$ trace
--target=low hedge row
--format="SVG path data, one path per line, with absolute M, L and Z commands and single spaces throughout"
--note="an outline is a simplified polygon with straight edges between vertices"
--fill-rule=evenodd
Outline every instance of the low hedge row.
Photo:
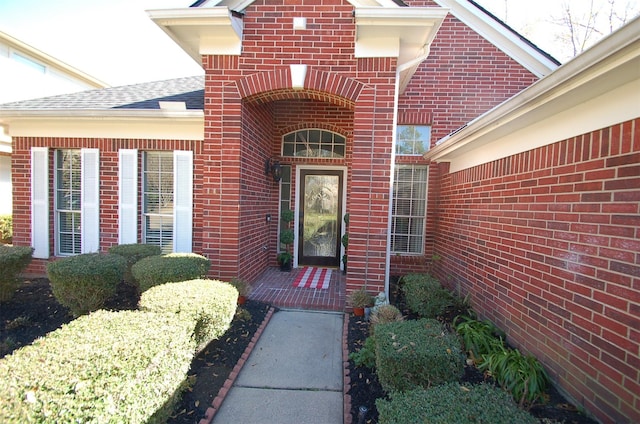
M 66 423 L 92 422 L 99 423 L 165 423 L 181 391 L 194 353 L 193 322 L 173 315 L 134 311 L 109 312 L 99 311 L 83 316 L 27 346 L 0 360 L 0 375 L 4 376 L 0 391 L 0 423 L 25 423 L 29 422 Z
M 116 293 L 117 286 L 121 281 L 127 266 L 126 260 L 122 256 L 110 254 L 83 254 L 60 259 L 47 265 L 47 273 L 50 281 L 53 294 L 58 302 L 69 309 L 75 317 L 100 309 L 108 299 Z
M 33 248 L 25 246 L 0 245 L 0 302 L 8 301 L 12 298 L 18 286 L 18 276 L 28 265 L 32 258 Z
M 534 424 L 539 421 L 526 412 L 517 408 L 513 401 L 505 392 L 494 386 L 486 384 L 472 385 L 463 385 L 453 382 L 426 389 L 421 389 L 399 393 L 391 393 L 391 400 L 377 399 L 376 404 L 379 414 L 379 424 L 474 424 L 481 423 L 504 424 Z
M 373 335 L 375 340 L 376 362 L 376 367 L 379 380 L 383 388 L 388 392 L 410 390 L 459 380 L 463 373 L 464 357 L 460 349 L 461 342 L 457 335 L 445 330 L 440 322 L 432 319 L 413 320 L 378 324 Z
M 137 284 L 131 270 L 133 265 L 142 259 L 147 257 L 161 255 L 161 246 L 145 244 L 125 244 L 123 245 L 116 245 L 109 248 L 109 253 L 119 255 L 125 258 L 127 263 L 127 267 L 123 277 L 126 282 L 137 287 Z
M 194 335 L 198 351 L 207 346 L 211 341 L 220 337 L 229 327 L 236 311 L 238 295 L 237 289 L 228 283 L 211 280 L 193 280 L 184 282 L 163 284 L 152 288 L 142 294 L 139 302 L 140 310 L 173 314 L 184 314 L 191 320 L 195 322 Z
M 202 278 L 206 276 L 210 266 L 209 260 L 203 256 L 192 253 L 175 253 L 171 254 L 145 257 L 134 264 L 131 268 L 131 272 L 141 292 L 143 292 L 155 286 L 169 282 L 176 282 Z
M 197 280 L 169 284 L 152 289 L 142 295 L 140 311 L 97 311 L 81 317 L 27 346 L 0 360 L 0 375 L 7 376 L 0 388 L 0 423 L 48 422 L 65 423 L 91 422 L 102 423 L 165 423 L 186 384 L 189 367 L 198 347 L 222 335 L 229 326 L 235 314 L 237 302 L 237 290 L 230 285 L 219 281 Z

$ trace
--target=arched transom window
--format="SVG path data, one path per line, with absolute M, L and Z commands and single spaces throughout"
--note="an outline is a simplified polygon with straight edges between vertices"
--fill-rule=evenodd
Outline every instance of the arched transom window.
M 283 135 L 283 149 L 282 156 L 287 157 L 341 158 L 345 157 L 345 148 L 346 142 L 345 137 L 333 132 L 320 129 L 303 129 Z

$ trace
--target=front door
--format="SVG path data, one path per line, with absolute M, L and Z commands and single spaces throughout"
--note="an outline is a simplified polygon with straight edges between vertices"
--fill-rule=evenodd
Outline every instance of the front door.
M 299 265 L 312 265 L 338 267 L 340 263 L 341 241 L 343 171 L 339 170 L 304 169 L 300 170 L 300 201 L 298 259 Z

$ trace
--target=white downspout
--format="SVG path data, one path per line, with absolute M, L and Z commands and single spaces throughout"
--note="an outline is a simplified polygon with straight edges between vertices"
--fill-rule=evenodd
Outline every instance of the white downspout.
M 394 104 L 392 128 L 392 144 L 391 157 L 390 174 L 389 197 L 387 237 L 387 246 L 385 266 L 385 293 L 388 300 L 389 296 L 390 270 L 391 246 L 392 213 L 393 209 L 393 188 L 395 173 L 395 161 L 396 153 L 397 133 L 398 107 L 400 84 L 400 73 L 423 62 L 428 57 L 430 50 L 428 45 L 423 46 L 423 54 L 409 61 L 397 66 L 394 91 Z

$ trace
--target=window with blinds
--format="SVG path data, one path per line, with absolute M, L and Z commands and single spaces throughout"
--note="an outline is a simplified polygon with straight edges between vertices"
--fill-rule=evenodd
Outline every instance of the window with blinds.
M 422 254 L 424 250 L 424 240 L 428 167 L 412 165 L 397 165 L 395 168 L 394 179 L 392 213 L 391 244 L 391 251 L 398 254 Z
M 171 253 L 173 249 L 174 205 L 174 159 L 173 152 L 145 152 L 144 156 L 143 173 L 143 233 L 144 243 L 161 246 L 162 253 Z
M 81 183 L 81 150 L 56 150 L 55 155 L 55 203 L 57 236 L 56 253 L 61 256 L 78 254 L 82 253 L 81 214 Z

